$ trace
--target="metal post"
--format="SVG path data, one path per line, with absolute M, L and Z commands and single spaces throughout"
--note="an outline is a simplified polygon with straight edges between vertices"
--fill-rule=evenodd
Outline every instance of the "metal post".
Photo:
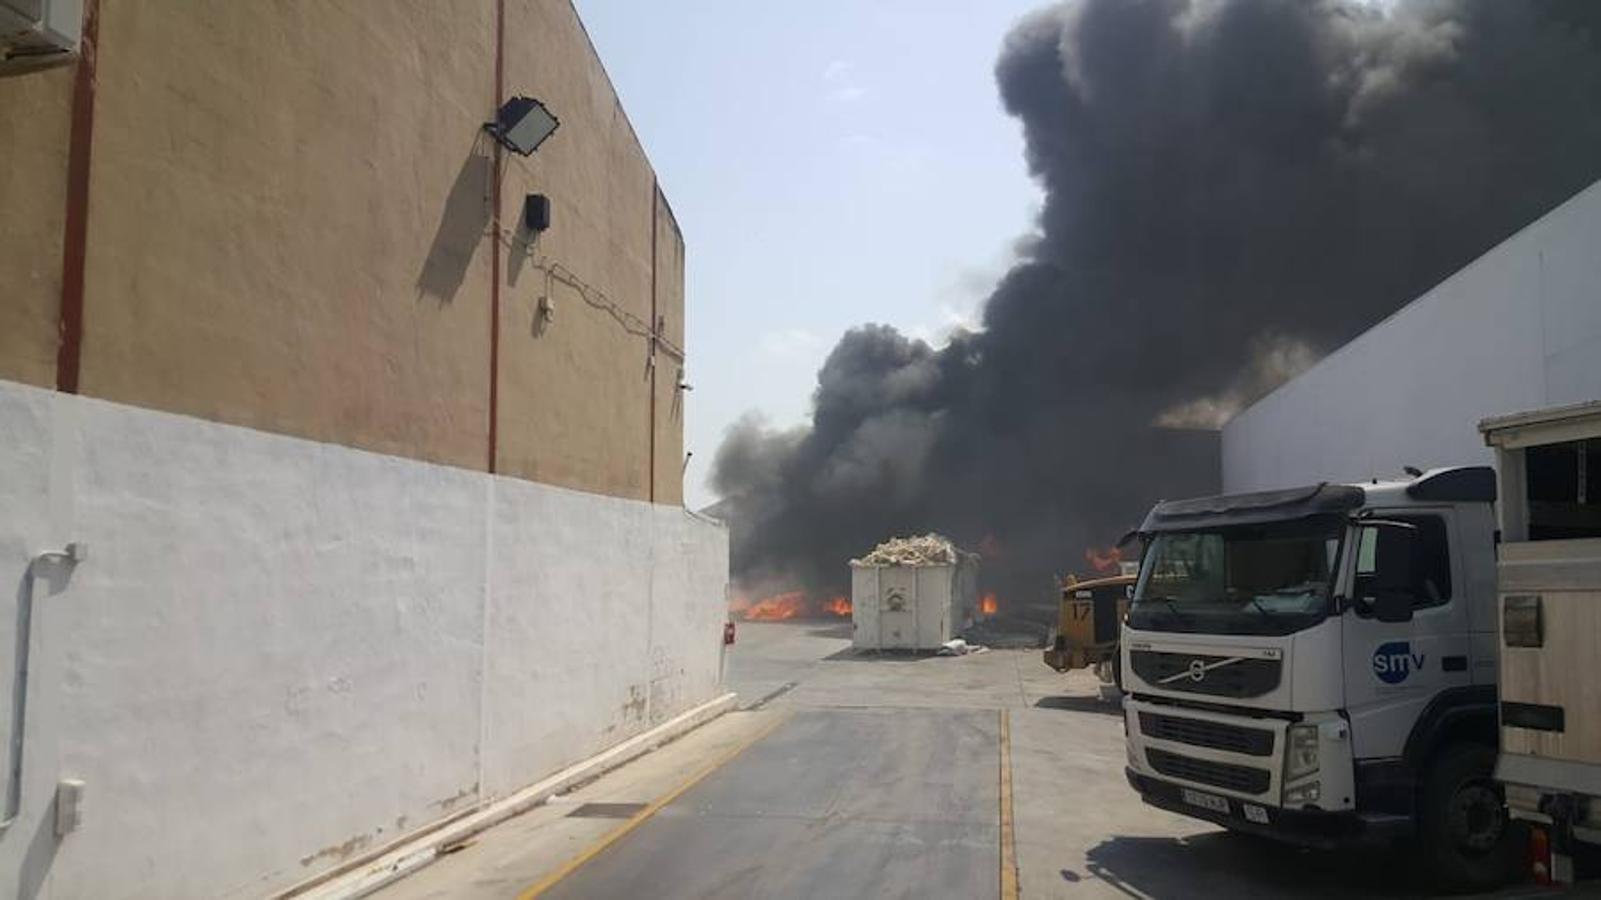
M 0 831 L 8 828 L 18 817 L 22 798 L 24 749 L 33 610 L 34 585 L 41 566 L 52 564 L 72 566 L 86 558 L 86 549 L 83 544 L 71 543 L 63 550 L 38 554 L 29 563 L 18 599 L 14 674 L 13 678 L 12 723 L 4 817 L 0 821 Z

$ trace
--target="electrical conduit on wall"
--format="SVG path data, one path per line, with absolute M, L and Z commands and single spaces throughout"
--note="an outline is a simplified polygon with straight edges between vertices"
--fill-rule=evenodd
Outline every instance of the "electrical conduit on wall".
M 73 85 L 67 169 L 66 207 L 63 240 L 63 264 L 56 380 L 56 389 L 69 393 L 78 393 L 82 346 L 90 175 L 93 135 L 97 56 L 99 0 L 85 0 L 78 58 Z
M 490 286 L 490 324 L 487 471 L 492 474 L 497 471 L 498 441 L 499 338 L 500 332 L 501 242 L 499 236 L 502 190 L 502 148 L 499 141 L 491 141 L 491 221 L 495 230 L 490 248 L 491 271 Z M 495 0 L 495 42 L 493 111 L 488 120 L 492 120 L 504 102 L 504 64 L 505 0 Z

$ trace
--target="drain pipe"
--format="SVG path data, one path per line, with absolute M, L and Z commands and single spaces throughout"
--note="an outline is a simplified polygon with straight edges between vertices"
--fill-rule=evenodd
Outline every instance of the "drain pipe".
M 40 553 L 31 559 L 26 572 L 24 587 L 18 598 L 15 661 L 13 684 L 11 741 L 9 751 L 8 779 L 3 819 L 0 819 L 0 831 L 8 828 L 19 816 L 23 783 L 23 752 L 26 717 L 34 583 L 45 566 L 73 567 L 87 558 L 87 546 L 77 542 L 67 544 L 63 550 Z

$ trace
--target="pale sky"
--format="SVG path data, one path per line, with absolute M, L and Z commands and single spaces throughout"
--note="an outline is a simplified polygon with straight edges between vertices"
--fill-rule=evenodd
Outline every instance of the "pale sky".
M 749 409 L 779 426 L 806 420 L 818 365 L 847 327 L 881 321 L 936 343 L 953 326 L 970 321 L 1036 214 L 1040 192 L 1027 176 L 1019 127 L 1000 107 L 992 71 L 1003 37 L 1020 15 L 1041 5 L 1037 0 L 820 0 L 803 4 L 716 0 L 657 3 L 634 0 L 575 0 L 684 232 L 687 255 L 687 402 L 685 446 L 693 455 L 685 477 L 686 504 L 695 509 L 717 499 L 705 482 L 724 429 Z

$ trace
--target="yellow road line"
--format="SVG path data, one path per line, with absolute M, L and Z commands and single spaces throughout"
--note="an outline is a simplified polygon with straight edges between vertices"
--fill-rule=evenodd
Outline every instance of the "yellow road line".
M 774 719 L 751 736 L 722 755 L 665 795 L 656 800 L 561 867 L 518 894 L 518 900 L 531 900 L 540 896 L 637 828 L 660 810 L 772 732 L 787 720 L 788 715 L 775 715 Z
M 1009 710 L 1002 708 L 1000 712 L 999 732 L 1000 880 L 1000 900 L 1016 900 L 1019 895 L 1018 875 L 1015 845 L 1012 781 L 1010 750 Z

